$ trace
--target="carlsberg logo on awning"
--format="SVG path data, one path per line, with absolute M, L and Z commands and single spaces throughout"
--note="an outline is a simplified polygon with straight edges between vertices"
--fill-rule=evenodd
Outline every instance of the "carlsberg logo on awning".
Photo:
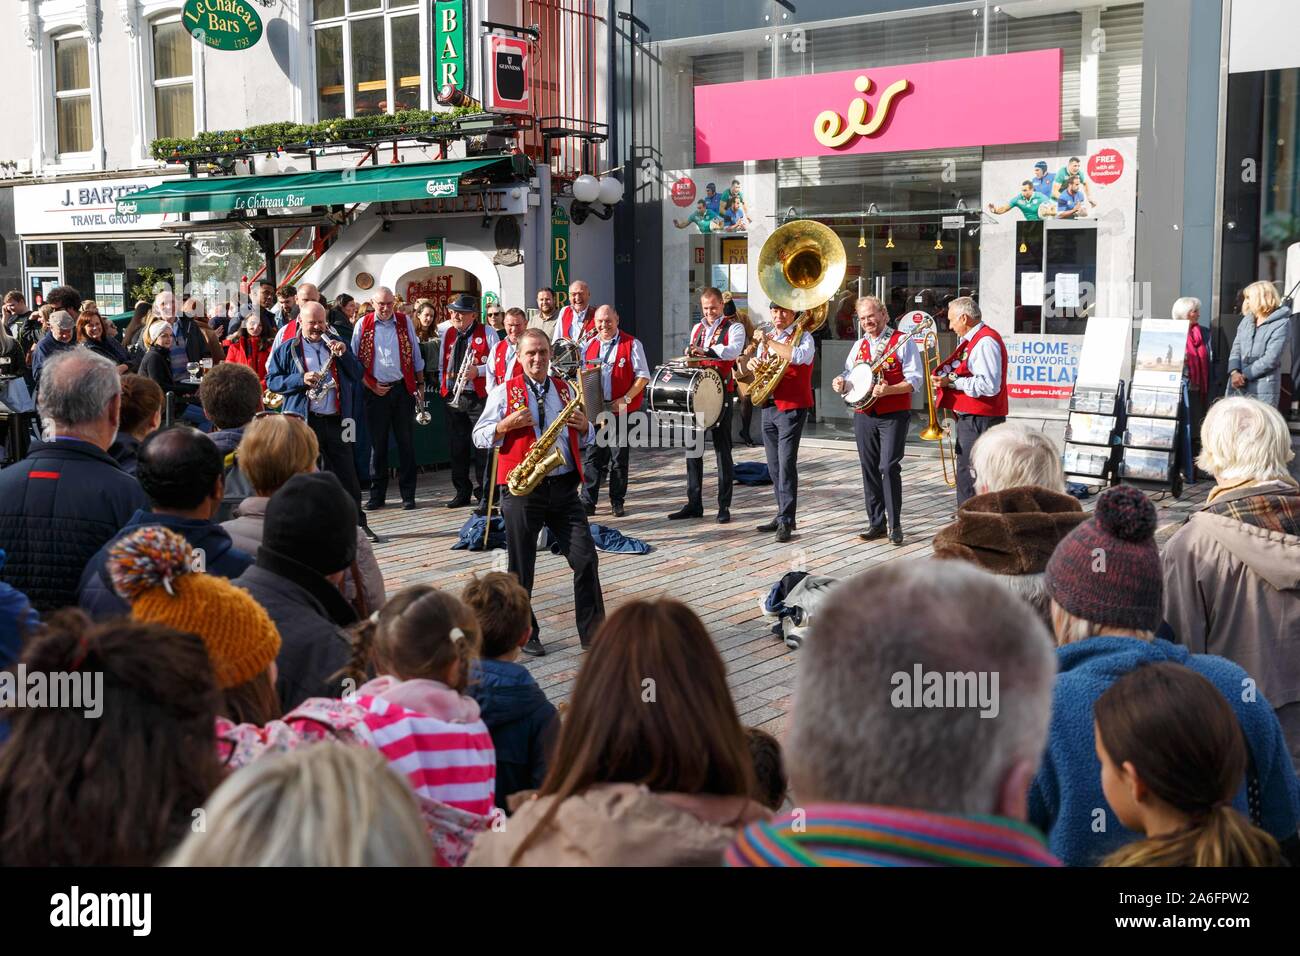
M 182 12 L 182 19 L 186 29 L 197 40 L 214 49 L 232 51 L 247 49 L 256 44 L 263 32 L 263 25 L 257 12 L 252 8 L 251 0 L 187 0 Z
M 439 177 L 428 180 L 426 184 L 426 191 L 429 196 L 437 198 L 457 197 L 458 193 L 458 177 Z

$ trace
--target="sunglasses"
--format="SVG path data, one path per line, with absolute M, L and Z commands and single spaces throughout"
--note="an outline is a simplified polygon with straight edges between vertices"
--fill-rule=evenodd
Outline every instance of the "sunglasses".
M 253 417 L 256 420 L 268 417 L 280 417 L 293 418 L 305 422 L 305 417 L 298 413 L 290 411 L 277 411 L 263 410 L 255 413 Z

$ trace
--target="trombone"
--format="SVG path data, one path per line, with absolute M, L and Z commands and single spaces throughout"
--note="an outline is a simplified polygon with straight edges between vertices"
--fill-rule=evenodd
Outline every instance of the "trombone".
M 922 362 L 925 379 L 928 419 L 928 423 L 918 436 L 922 441 L 937 441 L 945 484 L 949 487 L 956 487 L 957 462 L 955 444 L 951 444 L 945 453 L 944 444 L 946 429 L 939 424 L 936 397 L 936 388 L 931 377 L 943 360 L 938 351 L 937 338 L 937 326 L 932 320 L 921 334 L 917 335 L 921 342 Z M 951 470 L 949 466 L 950 458 L 952 462 Z

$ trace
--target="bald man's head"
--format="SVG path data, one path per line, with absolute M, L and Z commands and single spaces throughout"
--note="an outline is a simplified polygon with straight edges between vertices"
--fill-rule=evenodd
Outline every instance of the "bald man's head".
M 302 283 L 297 288 L 296 297 L 296 301 L 300 308 L 309 302 L 320 302 L 321 298 L 320 292 L 317 286 L 311 283 Z
M 309 301 L 301 304 L 298 320 L 303 336 L 310 341 L 318 341 L 324 334 L 328 327 L 326 310 L 319 302 Z

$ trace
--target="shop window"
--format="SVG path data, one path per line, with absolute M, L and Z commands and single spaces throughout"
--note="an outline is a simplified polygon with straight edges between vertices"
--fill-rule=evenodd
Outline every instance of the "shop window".
M 89 53 L 87 38 L 80 36 L 67 36 L 54 39 L 55 99 L 55 112 L 58 154 L 87 153 L 93 148 Z
M 192 40 L 178 19 L 154 21 L 151 28 L 152 48 L 152 81 L 154 100 L 156 134 L 160 138 L 187 138 L 193 136 L 194 128 L 193 67 Z
M 422 78 L 420 66 L 420 25 L 415 0 L 315 0 L 313 19 L 318 118 L 322 119 L 377 114 L 419 107 L 422 101 Z
M 57 243 L 27 243 L 26 248 L 26 265 L 30 268 L 50 268 L 57 269 L 59 260 Z

